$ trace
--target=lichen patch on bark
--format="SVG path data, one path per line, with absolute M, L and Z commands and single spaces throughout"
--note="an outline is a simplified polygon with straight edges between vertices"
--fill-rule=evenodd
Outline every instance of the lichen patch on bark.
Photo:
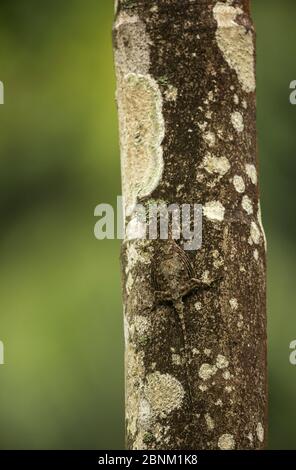
M 218 441 L 218 447 L 222 450 L 233 450 L 235 447 L 235 441 L 233 435 L 229 434 L 225 434 L 221 435 Z
M 245 191 L 245 185 L 244 181 L 242 177 L 238 175 L 235 175 L 233 178 L 233 182 L 235 189 L 238 193 L 244 193 Z
M 203 210 L 204 214 L 204 216 L 213 221 L 223 221 L 224 217 L 225 209 L 221 203 L 222 202 L 216 201 L 211 201 L 207 203 L 206 203 Z
M 246 164 L 245 167 L 246 173 L 250 179 L 253 184 L 256 185 L 257 185 L 257 171 L 255 165 L 251 164 Z
M 242 207 L 247 213 L 249 215 L 253 214 L 253 205 L 251 200 L 248 195 L 244 195 L 242 199 Z
M 164 121 L 162 113 L 162 97 L 158 86 L 155 80 L 148 75 L 129 73 L 122 80 L 121 92 L 118 98 L 121 117 L 121 150 L 123 194 L 125 202 L 126 215 L 131 215 L 136 204 L 138 198 L 149 196 L 158 185 L 161 179 L 164 165 L 163 161 L 162 142 L 164 135 Z
M 228 172 L 230 168 L 230 164 L 228 159 L 225 156 L 217 157 L 208 153 L 205 157 L 203 161 L 203 166 L 209 174 L 216 174 L 222 177 Z
M 214 17 L 217 23 L 216 39 L 224 58 L 231 68 L 235 70 L 239 81 L 245 92 L 255 92 L 255 72 L 254 51 L 253 34 L 251 30 L 247 31 L 245 26 L 241 25 L 237 22 L 237 16 L 244 14 L 241 8 L 232 6 L 218 1 L 213 10 Z
M 244 125 L 243 118 L 242 114 L 237 111 L 236 111 L 231 114 L 231 121 L 234 128 L 238 133 L 243 132 L 244 128 Z
M 148 74 L 150 63 L 150 42 L 149 37 L 147 34 L 145 24 L 141 21 L 137 15 L 133 15 L 123 11 L 118 15 L 114 25 L 115 45 L 115 58 L 117 70 L 117 75 L 119 79 L 129 73 Z
M 183 387 L 177 379 L 168 374 L 163 374 L 156 372 L 147 376 L 147 381 L 144 392 L 145 396 L 150 404 L 153 413 L 164 417 L 171 413 L 172 411 L 181 407 L 185 393 Z
M 148 196 L 157 186 L 161 178 L 163 170 L 162 142 L 165 133 L 164 126 L 164 120 L 162 112 L 162 97 L 159 86 L 153 77 L 149 74 L 150 62 L 150 50 L 151 42 L 144 23 L 137 15 L 124 11 L 119 11 L 114 26 L 115 48 L 115 56 L 117 75 L 117 98 L 120 127 L 121 159 L 122 175 L 122 188 L 125 204 L 126 216 L 131 215 L 138 198 Z

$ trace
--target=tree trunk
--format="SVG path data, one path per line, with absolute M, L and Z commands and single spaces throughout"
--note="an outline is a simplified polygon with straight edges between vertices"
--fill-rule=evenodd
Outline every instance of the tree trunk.
M 134 239 L 126 235 L 122 247 L 123 292 L 126 350 L 126 441 L 128 449 L 260 449 L 266 445 L 267 405 L 266 366 L 265 238 L 261 220 L 257 178 L 255 68 L 255 34 L 251 20 L 248 0 L 203 1 L 199 0 L 119 0 L 115 6 L 114 44 L 117 79 L 117 96 L 119 117 L 123 191 L 126 221 L 132 233 L 136 201 L 146 205 L 152 202 L 203 204 L 203 241 L 200 249 L 185 252 L 182 240 L 175 240 L 174 256 L 168 247 L 173 241 Z M 159 281 L 168 260 L 175 278 L 175 288 L 166 298 L 158 299 Z M 191 268 L 200 285 L 181 291 L 176 260 Z

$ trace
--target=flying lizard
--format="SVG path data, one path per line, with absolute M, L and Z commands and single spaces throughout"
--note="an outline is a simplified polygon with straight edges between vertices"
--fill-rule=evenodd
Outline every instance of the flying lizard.
M 191 406 L 192 404 L 192 398 L 191 381 L 189 368 L 190 356 L 190 351 L 187 332 L 183 298 L 196 289 L 204 289 L 209 286 L 215 281 L 210 281 L 206 282 L 195 278 L 193 268 L 189 258 L 183 249 L 177 243 L 171 236 L 168 240 L 160 241 L 156 246 L 152 266 L 152 280 L 155 290 L 155 305 L 168 302 L 172 304 L 178 320 L 182 333 L 184 356 L 186 370 L 188 394 Z

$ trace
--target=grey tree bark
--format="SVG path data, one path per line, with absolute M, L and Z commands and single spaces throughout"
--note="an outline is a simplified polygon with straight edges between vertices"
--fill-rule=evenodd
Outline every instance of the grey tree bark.
M 135 203 L 140 202 L 146 205 L 152 202 L 203 204 L 203 243 L 199 250 L 184 253 L 183 239 L 175 242 L 124 238 L 122 250 L 123 295 L 126 349 L 125 356 L 126 391 L 126 444 L 129 449 L 262 449 L 266 444 L 267 426 L 265 260 L 265 238 L 261 220 L 257 175 L 255 71 L 255 31 L 251 20 L 248 0 L 119 0 L 115 5 L 114 45 L 117 79 L 117 98 L 119 115 L 123 194 L 125 200 L 126 222 L 132 232 Z M 201 283 L 187 289 L 190 278 L 178 277 L 185 264 L 190 266 L 193 276 Z M 165 275 L 165 268 L 168 274 L 170 295 L 158 297 L 159 286 Z

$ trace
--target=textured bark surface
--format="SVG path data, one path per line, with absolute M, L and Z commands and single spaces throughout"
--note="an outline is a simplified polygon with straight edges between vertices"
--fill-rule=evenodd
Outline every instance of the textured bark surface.
M 255 36 L 247 0 L 206 1 L 202 0 L 119 0 L 115 5 L 114 44 L 117 78 L 117 98 L 119 111 L 123 191 L 126 203 L 127 222 L 133 219 L 134 202 L 199 203 L 203 205 L 203 241 L 201 249 L 185 254 L 196 279 L 205 280 L 204 288 L 190 289 L 182 298 L 187 337 L 185 346 L 175 303 L 168 301 L 155 301 L 155 279 L 162 258 L 169 259 L 168 241 L 124 240 L 122 248 L 123 285 L 126 350 L 126 430 L 127 448 L 134 449 L 257 449 L 265 447 L 267 398 L 266 378 L 265 238 L 261 220 L 257 178 L 255 72 Z M 215 281 L 207 287 L 207 278 Z M 180 239 L 179 250 L 184 249 Z M 187 370 L 190 377 L 190 395 Z M 188 349 L 187 359 L 183 349 Z

